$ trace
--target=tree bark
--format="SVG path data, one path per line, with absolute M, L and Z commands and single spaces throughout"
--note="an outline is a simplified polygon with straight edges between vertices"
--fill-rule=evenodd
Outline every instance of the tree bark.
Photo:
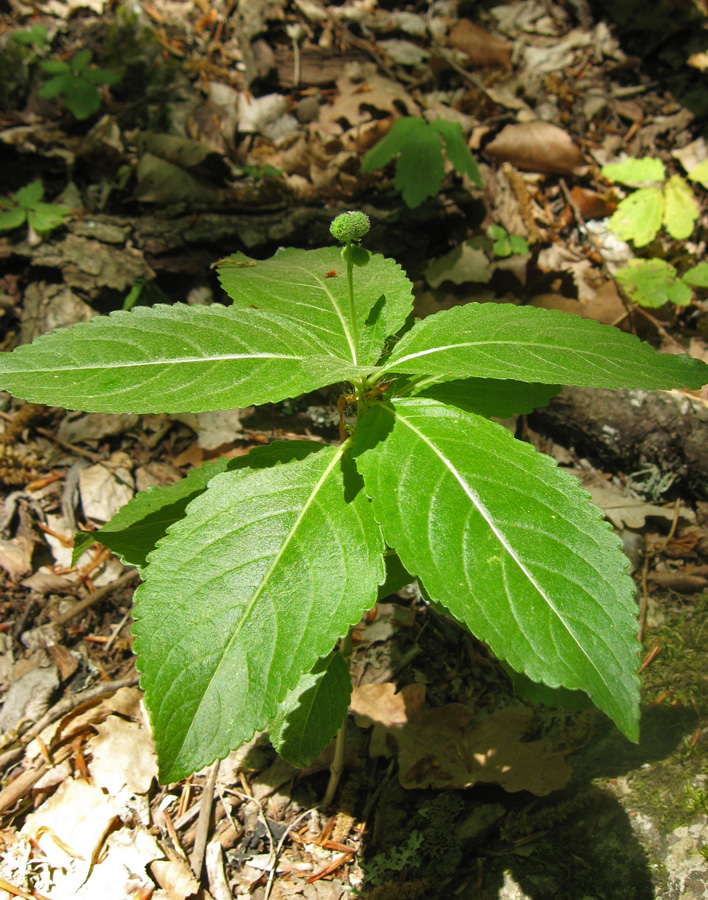
M 529 419 L 530 426 L 566 446 L 573 445 L 578 453 L 594 457 L 604 464 L 628 474 L 648 464 L 655 466 L 663 473 L 676 476 L 675 486 L 683 495 L 703 499 L 708 498 L 708 404 L 701 398 L 678 391 L 605 390 L 574 387 L 566 389 L 545 408 L 536 411 Z

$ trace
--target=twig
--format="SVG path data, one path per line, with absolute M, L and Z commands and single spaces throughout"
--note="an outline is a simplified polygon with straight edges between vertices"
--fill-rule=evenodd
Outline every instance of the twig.
M 226 879 L 223 865 L 222 848 L 218 840 L 214 840 L 207 845 L 206 850 L 206 867 L 210 891 L 215 900 L 232 900 L 232 893 L 229 887 Z
M 209 769 L 207 780 L 204 786 L 200 800 L 200 808 L 195 840 L 191 858 L 191 868 L 198 881 L 201 877 L 210 826 L 213 801 L 216 780 L 221 760 L 216 760 Z
M 323 808 L 329 807 L 333 801 L 344 767 L 344 759 L 346 744 L 346 737 L 347 715 L 344 719 L 336 735 L 334 757 L 330 769 L 330 776 L 325 795 L 321 804 Z M 349 669 L 351 668 L 352 646 L 352 634 L 351 629 L 340 644 L 339 652 L 345 660 Z
M 108 641 L 106 643 L 103 649 L 103 653 L 107 653 L 122 629 L 130 617 L 132 611 L 128 610 L 121 620 L 118 626 L 114 626 L 114 630 Z
M 666 340 L 673 344 L 680 349 L 683 354 L 686 351 L 683 345 L 669 334 L 665 327 L 658 320 L 639 305 L 635 305 L 634 310 L 648 320 Z
M 278 862 L 285 843 L 290 833 L 300 822 L 304 818 L 313 812 L 313 808 L 305 811 L 299 815 L 287 826 L 280 839 L 276 847 L 273 848 L 273 863 L 269 875 L 264 896 L 264 900 L 269 900 L 272 890 L 277 869 Z
M 98 589 L 83 600 L 76 604 L 70 609 L 55 620 L 56 625 L 63 625 L 95 604 L 103 599 L 114 591 L 123 587 L 131 583 L 139 577 L 139 573 L 136 569 L 132 569 L 110 584 Z
M 117 691 L 122 688 L 137 685 L 140 677 L 136 672 L 124 678 L 109 682 L 102 682 L 95 686 L 77 694 L 64 698 L 48 710 L 22 737 L 22 746 L 5 752 L 0 757 L 0 771 L 20 757 L 24 751 L 25 745 L 39 735 L 44 728 L 66 715 L 78 706 Z
M 93 453 L 68 442 L 62 440 L 55 435 L 51 430 L 40 427 L 36 427 L 35 431 L 43 436 L 47 438 L 61 448 L 70 452 L 73 454 L 84 457 L 94 463 L 98 463 L 102 461 L 103 457 L 99 454 Z

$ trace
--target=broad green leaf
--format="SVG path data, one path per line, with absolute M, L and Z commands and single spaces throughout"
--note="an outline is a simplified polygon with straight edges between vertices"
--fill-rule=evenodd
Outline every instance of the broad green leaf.
M 639 704 L 637 607 L 620 541 L 576 480 L 547 457 L 518 441 L 502 426 L 431 400 L 407 399 L 374 406 L 359 424 L 354 440 L 355 458 L 388 544 L 396 550 L 404 566 L 418 578 L 432 598 L 445 606 L 515 670 L 550 686 L 585 691 L 631 740 L 638 737 Z
M 312 764 L 333 739 L 346 717 L 351 695 L 352 686 L 348 667 L 341 654 L 335 651 L 317 662 L 311 671 L 301 676 L 295 687 L 287 694 L 281 703 L 274 721 L 269 726 L 271 742 L 279 754 L 294 766 L 304 768 Z
M 39 178 L 19 189 L 13 196 L 13 198 L 19 206 L 25 209 L 33 208 L 42 198 L 44 194 L 44 188 L 43 183 Z
M 664 224 L 669 234 L 676 240 L 686 240 L 694 230 L 695 223 L 699 215 L 699 209 L 690 186 L 680 175 L 673 175 L 666 184 L 664 190 L 665 199 Z
M 661 160 L 649 157 L 639 159 L 628 158 L 619 163 L 605 165 L 601 170 L 602 177 L 621 184 L 632 185 L 648 182 L 663 182 L 665 178 L 665 167 Z
M 98 68 L 94 68 L 92 69 L 88 69 L 83 73 L 83 77 L 94 84 L 117 84 L 121 79 L 121 75 L 117 72 L 110 70 Z
M 384 576 L 382 536 L 349 455 L 347 443 L 337 448 L 324 447 L 302 459 L 255 471 L 244 468 L 219 474 L 188 507 L 186 517 L 174 524 L 149 559 L 149 578 L 136 590 L 134 647 L 154 731 L 162 783 L 177 780 L 226 754 L 271 722 L 282 699 L 374 602 Z
M 492 250 L 495 256 L 505 258 L 511 255 L 511 242 L 508 236 L 495 241 L 493 245 Z
M 617 270 L 615 277 L 632 301 L 644 307 L 659 308 L 668 302 L 685 306 L 691 302 L 692 292 L 684 282 L 678 279 L 676 269 L 664 260 L 655 258 L 651 259 L 630 259 L 627 267 Z
M 405 146 L 396 163 L 395 187 L 400 192 L 405 203 L 411 208 L 415 208 L 422 204 L 425 200 L 438 194 L 444 175 L 444 163 L 440 138 L 439 134 L 427 127 L 416 132 L 413 139 Z
M 137 494 L 129 501 L 101 528 L 92 532 L 79 532 L 75 537 L 71 563 L 75 566 L 79 558 L 94 542 L 98 542 L 118 555 L 125 564 L 135 566 L 143 579 L 148 575 L 147 558 L 167 532 L 169 527 L 184 517 L 187 505 L 205 490 L 210 480 L 222 472 L 247 467 L 253 469 L 301 458 L 318 448 L 315 443 L 302 441 L 276 442 L 266 448 L 255 448 L 245 456 L 229 459 L 222 457 L 205 463 L 174 484 L 150 488 Z
M 575 712 L 584 710 L 593 707 L 590 699 L 584 691 L 579 690 L 571 691 L 563 687 L 551 688 L 544 684 L 532 681 L 526 676 L 517 672 L 506 665 L 504 667 L 512 683 L 515 694 L 524 700 L 537 705 L 541 704 L 550 707 L 561 707 L 566 710 Z
M 72 77 L 61 92 L 62 100 L 65 106 L 77 120 L 84 120 L 99 110 L 101 102 L 100 95 L 95 85 L 83 77 Z
M 50 231 L 60 226 L 71 211 L 66 207 L 41 202 L 37 202 L 27 215 L 29 223 L 34 230 L 39 233 Z
M 412 286 L 398 264 L 379 255 L 372 255 L 365 265 L 354 268 L 356 326 L 359 336 L 358 346 L 351 320 L 346 266 L 339 247 L 316 250 L 281 249 L 273 258 L 257 262 L 240 253 L 223 260 L 218 269 L 220 283 L 237 308 L 253 307 L 274 313 L 301 326 L 320 347 L 320 353 L 350 360 L 363 365 L 375 364 L 381 354 L 385 339 L 401 329 L 412 308 Z
M 410 389 L 402 392 L 407 395 L 429 398 L 448 405 L 487 417 L 507 418 L 517 414 L 527 414 L 538 408 L 547 406 L 551 399 L 561 391 L 561 385 L 536 384 L 510 380 L 476 378 L 441 381 L 431 379 L 422 379 Z
M 403 588 L 412 583 L 415 579 L 404 567 L 396 553 L 389 548 L 384 555 L 384 560 L 386 573 L 384 582 L 378 589 L 377 601 L 382 601 L 393 594 L 397 593 Z
M 444 174 L 444 162 L 441 143 L 441 138 L 445 140 L 448 157 L 454 168 L 459 172 L 468 174 L 477 184 L 481 185 L 481 177 L 477 166 L 469 151 L 460 124 L 436 120 L 429 124 L 419 117 L 405 116 L 396 120 L 386 136 L 363 157 L 362 172 L 369 172 L 387 165 L 394 156 L 400 154 L 396 164 L 395 186 L 409 207 L 414 208 L 439 192 Z
M 481 175 L 478 167 L 468 147 L 463 130 L 460 123 L 440 119 L 429 122 L 429 128 L 440 133 L 445 143 L 447 158 L 459 174 L 467 174 L 478 187 L 482 187 Z
M 527 240 L 520 235 L 513 234 L 509 236 L 511 252 L 517 255 L 523 255 L 529 252 L 529 246 Z
M 366 153 L 362 161 L 361 172 L 370 172 L 385 166 L 411 142 L 415 141 L 419 133 L 427 128 L 426 122 L 418 117 L 405 116 L 396 120 L 382 140 Z
M 15 206 L 0 213 L 0 230 L 9 230 L 20 227 L 26 221 L 26 210 L 19 206 Z
M 26 31 L 15 32 L 10 34 L 11 39 L 20 44 L 27 45 L 31 45 L 37 48 L 42 48 L 47 42 L 47 27 L 38 24 L 34 24 Z
M 71 83 L 75 81 L 75 77 L 68 71 L 63 71 L 51 78 L 41 86 L 38 92 L 38 96 L 43 99 L 50 99 L 65 93 L 70 87 Z
M 662 225 L 665 205 L 663 190 L 657 186 L 641 188 L 622 200 L 608 222 L 609 229 L 619 238 L 626 241 L 633 241 L 636 247 L 643 247 L 650 243 L 656 236 Z
M 51 75 L 60 75 L 64 73 L 71 73 L 71 66 L 66 61 L 55 59 L 40 60 L 40 66 L 43 71 Z
M 708 160 L 705 160 L 697 165 L 688 173 L 687 178 L 692 181 L 695 181 L 701 184 L 704 188 L 708 188 Z
M 708 287 L 708 262 L 702 262 L 686 271 L 682 277 L 682 280 L 686 283 L 693 286 L 705 288 Z
M 70 62 L 73 72 L 81 73 L 89 66 L 93 57 L 92 51 L 88 49 L 78 51 L 72 58 Z
M 362 374 L 357 367 L 332 357 L 319 356 L 320 346 L 292 322 L 262 310 L 176 304 L 172 306 L 137 307 L 129 312 L 122 311 L 46 335 L 10 353 L 0 354 L 0 387 L 25 399 L 82 410 L 104 412 L 194 412 L 239 408 L 285 398 Z
M 708 381 L 708 365 L 687 356 L 659 354 L 648 345 L 614 328 L 554 310 L 491 303 L 479 304 L 474 303 L 440 312 L 417 323 L 397 344 L 382 371 L 435 375 L 447 378 L 479 377 L 609 388 L 669 389 L 682 387 L 697 389 Z

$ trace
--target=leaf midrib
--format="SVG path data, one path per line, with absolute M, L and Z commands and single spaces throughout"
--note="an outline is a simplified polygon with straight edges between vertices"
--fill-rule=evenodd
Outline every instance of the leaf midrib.
M 233 646 L 261 596 L 287 548 L 294 537 L 305 515 L 311 506 L 323 485 L 341 458 L 349 442 L 345 442 L 337 448 L 332 460 L 327 466 L 315 485 L 273 560 L 272 564 L 262 578 L 260 583 L 246 607 L 231 637 L 224 648 L 218 663 L 202 694 L 202 699 L 207 696 L 215 679 L 228 656 Z M 180 755 L 195 726 L 197 719 L 196 714 L 190 723 L 179 749 Z
M 289 280 L 278 280 L 278 287 L 300 287 L 310 289 L 316 287 L 320 289 L 330 301 L 333 310 L 340 322 L 343 334 L 347 341 L 354 365 L 358 365 L 357 349 L 346 318 L 335 297 L 325 282 L 318 276 L 300 265 L 292 264 L 292 270 L 302 272 L 308 281 L 302 283 Z M 265 281 L 268 288 L 272 288 L 272 281 L 266 276 L 258 272 L 254 272 L 249 275 L 255 281 L 259 279 Z M 282 314 L 299 323 L 304 321 L 292 313 L 287 312 Z M 313 304 L 312 308 L 323 313 L 322 308 Z M 313 323 L 306 323 L 310 328 Z
M 412 431 L 422 442 L 426 444 L 448 469 L 483 518 L 498 541 L 541 597 L 546 602 L 578 649 L 588 662 L 593 670 L 597 672 L 606 688 L 611 691 L 610 686 L 603 674 L 596 666 L 551 599 L 537 582 L 533 575 L 514 551 L 501 531 L 495 525 L 492 516 L 474 490 L 466 484 L 465 480 L 452 463 L 425 435 L 402 415 L 400 411 L 384 404 L 379 404 Z
M 300 361 L 313 358 L 311 354 L 307 356 L 292 354 L 262 353 L 255 353 L 232 354 L 222 354 L 210 356 L 178 357 L 169 357 L 156 360 L 148 360 L 84 363 L 76 363 L 72 365 L 53 365 L 45 367 L 34 367 L 15 371 L 15 375 L 23 372 L 42 373 L 73 372 L 127 368 L 140 368 L 184 364 L 200 364 L 242 359 L 288 359 Z
M 523 347 L 532 352 L 536 349 L 556 351 L 562 351 L 570 349 L 582 355 L 586 361 L 590 358 L 596 358 L 606 365 L 611 365 L 612 361 L 601 353 L 579 348 L 567 348 L 553 344 L 548 344 L 537 342 L 531 342 L 527 339 L 521 340 L 513 340 L 495 339 L 491 340 L 462 342 L 451 345 L 441 345 L 414 352 L 393 360 L 389 360 L 382 368 L 382 373 L 396 368 L 396 366 L 407 361 L 430 355 L 447 351 L 477 347 L 489 348 L 497 346 L 508 347 Z M 564 369 L 568 369 L 568 366 L 543 360 L 546 365 L 559 366 Z

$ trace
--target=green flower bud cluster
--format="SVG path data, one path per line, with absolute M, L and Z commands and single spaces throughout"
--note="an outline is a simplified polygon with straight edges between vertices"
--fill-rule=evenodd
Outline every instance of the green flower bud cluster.
M 331 233 L 336 239 L 342 243 L 347 243 L 360 240 L 370 231 L 370 224 L 369 217 L 364 213 L 360 211 L 350 211 L 337 216 L 332 222 L 330 228 Z

